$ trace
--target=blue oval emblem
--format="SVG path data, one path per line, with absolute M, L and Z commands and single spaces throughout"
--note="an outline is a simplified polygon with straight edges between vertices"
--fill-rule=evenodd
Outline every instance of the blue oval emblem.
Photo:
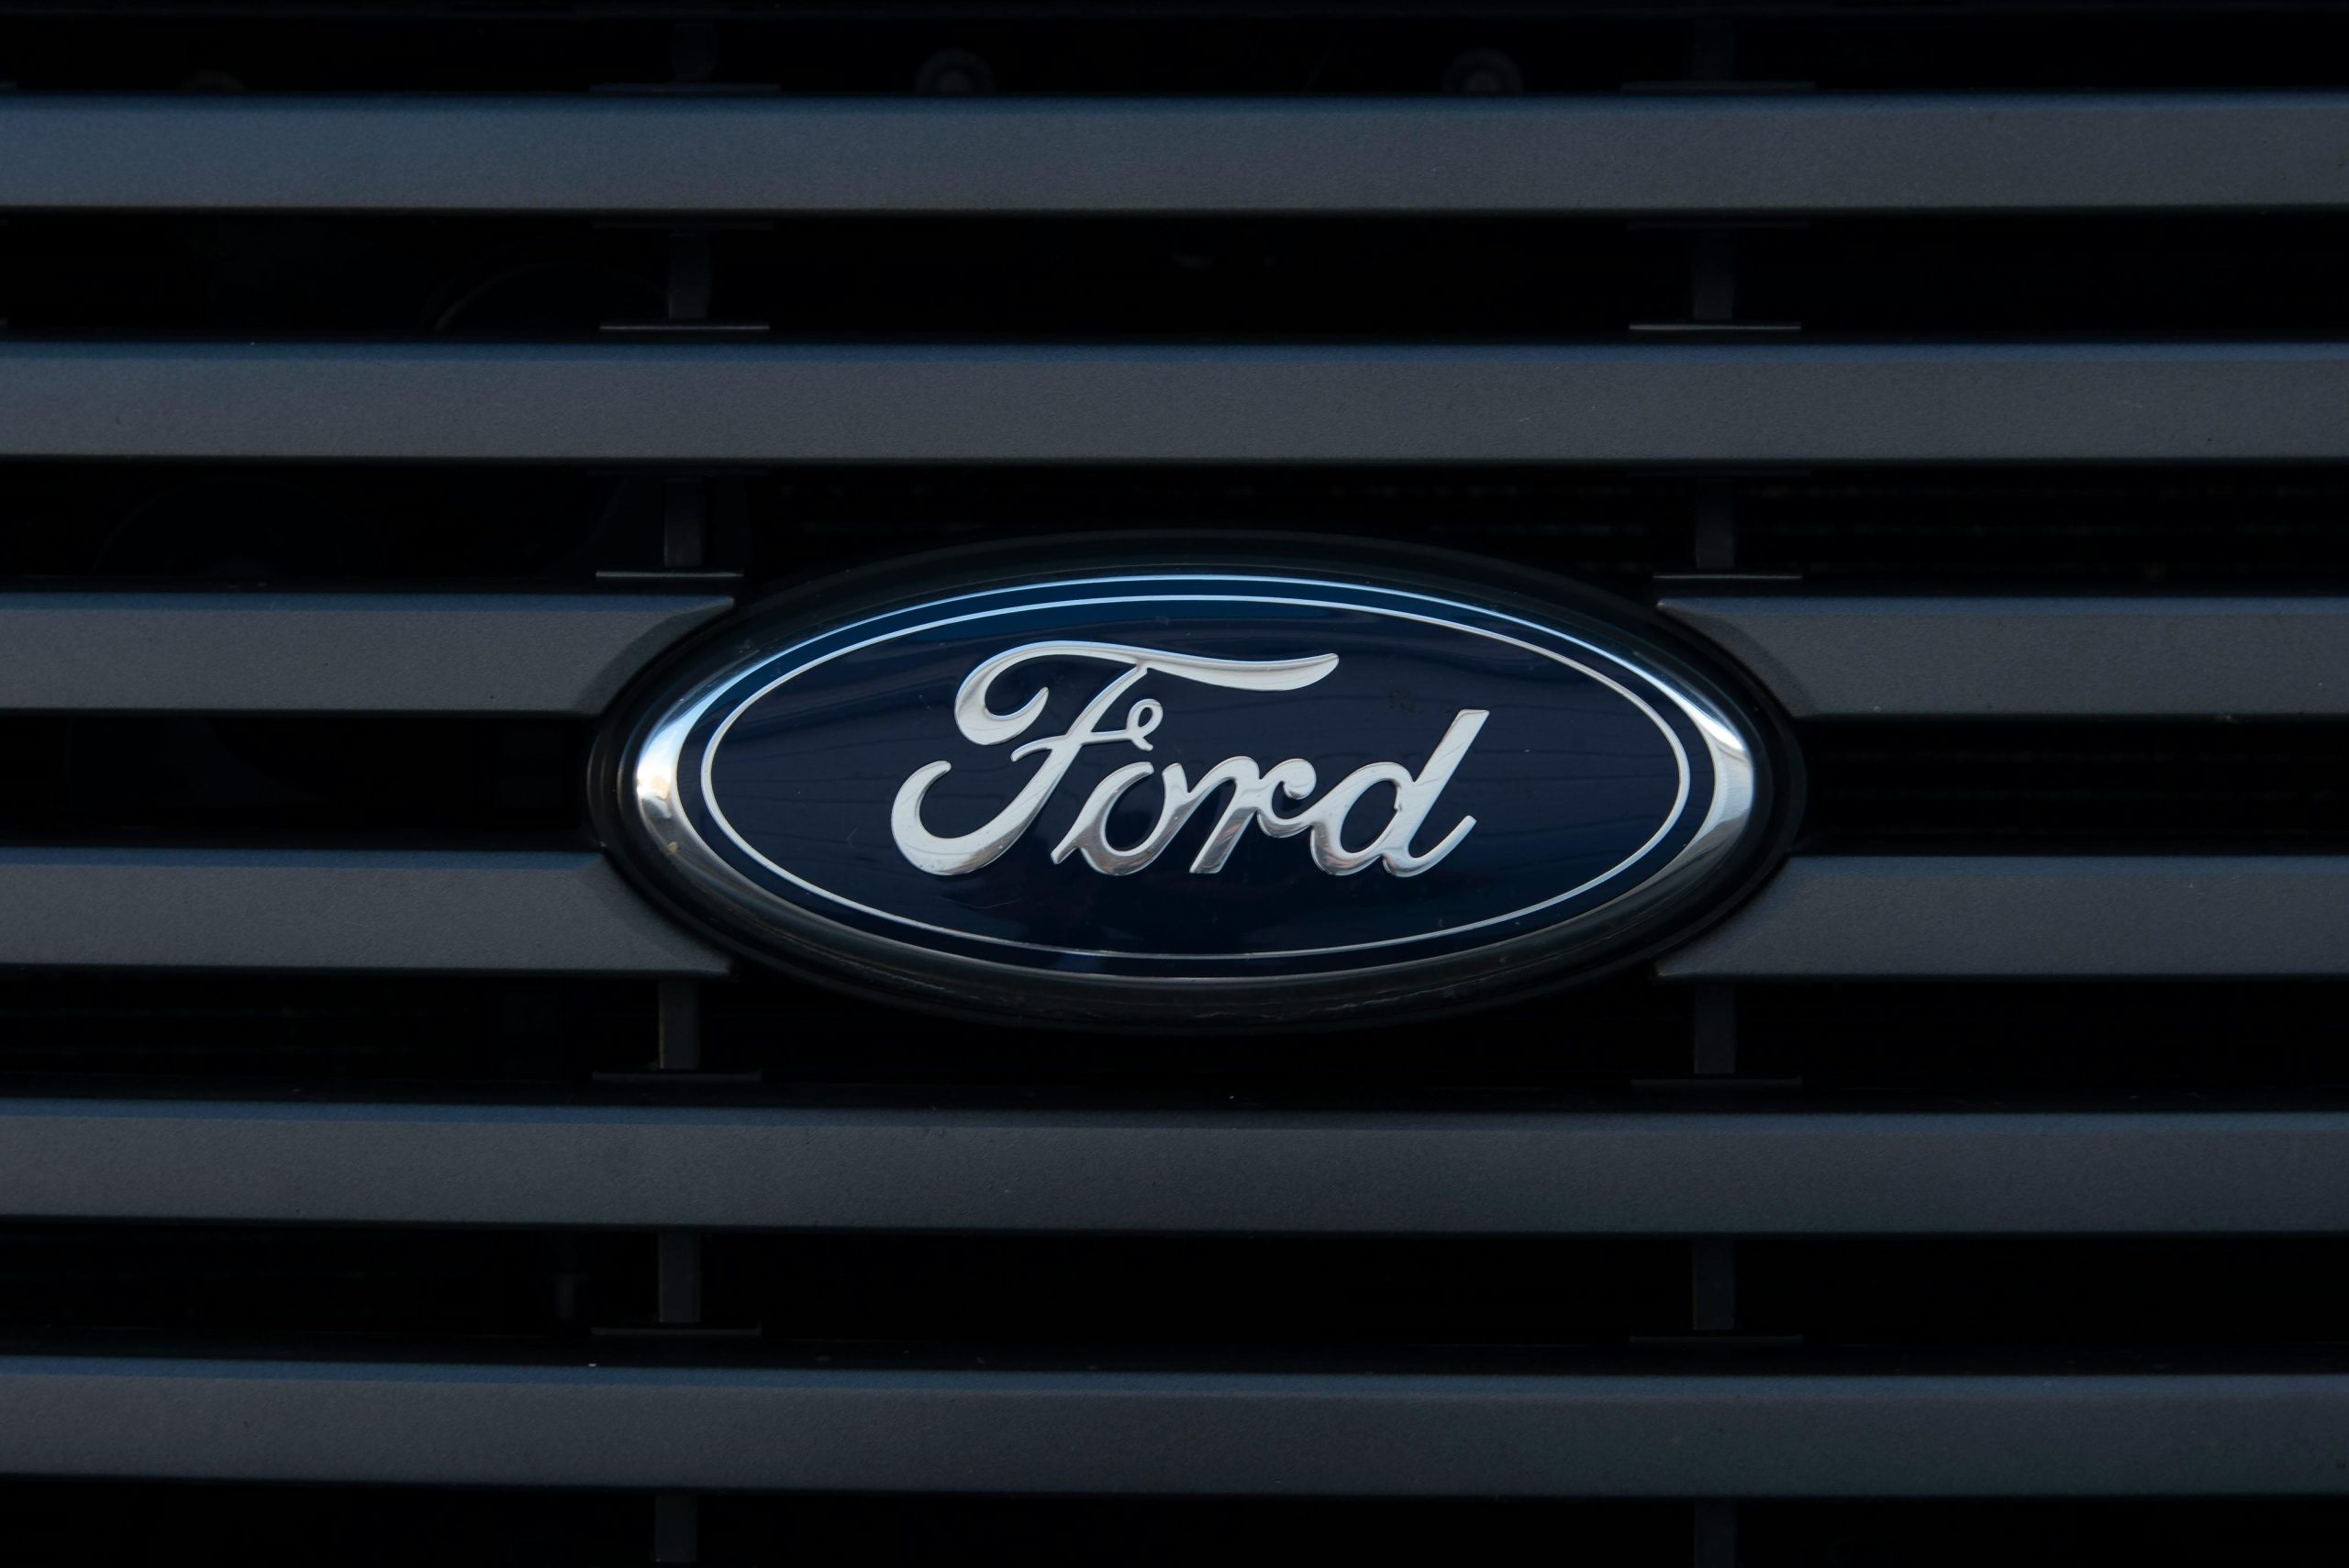
M 1754 726 L 1639 633 L 1566 610 L 1534 613 L 1490 593 L 1240 571 L 1077 574 L 929 597 L 829 623 L 803 621 L 742 646 L 642 721 L 620 765 L 624 815 L 653 865 L 754 949 L 972 999 L 1037 1013 L 1133 1014 L 1180 1007 L 1299 1014 L 1496 979 L 1554 954 L 1584 965 L 1653 937 L 1658 918 L 1681 918 L 1756 835 L 1760 782 Z

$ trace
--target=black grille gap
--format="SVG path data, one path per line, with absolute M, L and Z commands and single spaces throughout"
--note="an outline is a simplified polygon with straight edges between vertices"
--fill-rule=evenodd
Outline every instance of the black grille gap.
M 797 1555 L 1005 1555 L 1041 1563 L 1185 1563 L 1242 1540 L 1272 1552 L 1356 1552 L 1373 1561 L 1501 1551 L 1536 1532 L 1615 1562 L 1684 1563 L 1699 1526 L 1689 1505 L 1476 1501 L 1001 1498 L 814 1496 L 784 1499 L 718 1496 L 702 1504 L 699 1538 L 712 1562 L 768 1562 Z M 649 1493 L 486 1488 L 216 1485 L 106 1482 L 0 1483 L 0 1497 L 29 1560 L 68 1565 L 156 1561 L 224 1564 L 324 1551 L 353 1563 L 627 1561 L 631 1545 L 651 1549 Z M 1742 1562 L 1858 1568 L 1887 1560 L 1962 1566 L 1989 1556 L 2047 1568 L 2104 1551 L 2166 1568 L 2221 1560 L 2285 1568 L 2331 1563 L 2332 1540 L 2349 1518 L 2339 1505 L 2257 1500 L 2228 1502 L 1763 1503 L 1742 1510 Z
M 1493 556 L 1638 595 L 1694 568 L 1699 515 L 1734 515 L 1738 569 L 1810 584 L 1908 592 L 2335 592 L 2349 576 L 2349 475 L 2337 466 L 1787 469 L 1724 472 L 1492 467 L 1366 470 L 1326 466 L 1156 469 L 981 467 L 602 471 L 573 465 L 289 465 L 0 463 L 0 579 L 18 587 L 258 586 L 338 588 L 593 586 L 599 572 L 658 569 L 666 498 L 676 483 L 707 483 L 709 560 L 743 574 L 744 595 L 907 554 L 1020 536 L 1178 528 L 1369 537 Z
M 2332 852 L 2349 844 L 2349 728 L 2332 724 L 2204 722 L 2191 723 L 1815 723 L 1802 728 L 1809 785 L 1805 841 L 1824 851 L 2227 852 L 2261 850 Z
M 217 465 L 36 465 L 0 469 L 11 526 L 0 533 L 0 573 L 24 586 L 103 585 L 375 587 L 587 584 L 603 566 L 657 565 L 665 487 L 660 477 L 565 469 L 226 468 Z
M 473 847 L 575 847 L 587 841 L 581 788 L 589 737 L 586 726 L 558 721 L 112 715 L 0 718 L 0 821 L 12 842 L 332 843 L 350 845 L 415 843 Z
M 1800 219 L 1698 227 L 1663 220 L 1551 219 L 787 218 L 687 226 L 707 255 L 713 286 L 703 312 L 740 345 L 770 340 L 1380 340 L 1595 338 L 1726 322 L 1817 335 L 2325 334 L 2349 328 L 2349 308 L 2336 284 L 2349 226 L 2331 213 L 2224 217 Z M 666 319 L 671 229 L 641 221 L 239 217 L 34 217 L 12 221 L 0 289 L 10 328 L 33 335 L 560 339 L 656 331 Z M 1734 266 L 1735 291 L 1698 310 L 1692 290 L 1698 267 Z
M 698 1534 L 708 1562 L 772 1562 L 805 1553 L 831 1557 L 1014 1556 L 1028 1562 L 1078 1564 L 1113 1556 L 1123 1562 L 1178 1564 L 1241 1539 L 1270 1551 L 1428 1554 L 1457 1550 L 1464 1540 L 1506 1540 L 1520 1530 L 1556 1530 L 1624 1562 L 1672 1562 L 1691 1529 L 1687 1507 L 1655 1505 L 1471 1502 L 913 1498 L 818 1495 L 783 1499 L 720 1496 L 705 1500 Z M 651 1493 L 431 1487 L 348 1487 L 0 1482 L 0 1499 L 30 1561 L 68 1565 L 161 1561 L 224 1565 L 327 1552 L 340 1562 L 366 1564 L 632 1562 L 647 1560 L 654 1540 Z
M 597 1071 L 630 1071 L 649 1064 L 654 1001 L 650 983 L 394 978 L 28 973 L 0 974 L 0 1073 L 28 1086 L 94 1081 L 119 1089 L 148 1080 L 185 1088 L 245 1082 L 315 1085 L 388 1080 L 450 1086 L 482 1081 L 547 1084 L 578 1084 Z
M 2341 83 L 2344 28 L 2336 10 L 2306 4 L 2117 6 L 2091 1 L 1981 5 L 1959 12 L 1920 4 L 1850 8 L 1760 5 L 1471 6 L 1431 17 L 1422 4 L 1332 7 L 1316 1 L 1250 6 L 1172 0 L 1104 13 L 1064 7 L 789 5 L 694 18 L 683 39 L 672 16 L 655 6 L 406 7 L 395 14 L 302 6 L 256 26 L 239 6 L 199 4 L 153 7 L 128 34 L 105 13 L 41 4 L 11 6 L 0 46 L 25 87 L 158 91 L 578 90 L 686 82 L 796 93 L 898 94 L 984 87 L 1012 94 L 1436 94 L 1517 82 L 1536 92 L 1610 92 L 1628 84 L 1732 82 L 1836 89 L 1987 87 L 2032 89 L 2320 86 Z M 1476 68 L 1497 52 L 1513 71 Z
M 649 1280 L 631 1269 L 629 1239 L 612 1235 L 517 1235 L 484 1231 L 436 1231 L 388 1236 L 361 1230 L 131 1227 L 14 1228 L 0 1231 L 0 1334 L 20 1340 L 29 1336 L 150 1334 L 167 1340 L 218 1338 L 282 1344 L 343 1336 L 477 1337 L 518 1342 L 578 1331 L 584 1323 L 650 1316 Z
M 2054 1501 L 1995 1506 L 1942 1503 L 1876 1505 L 1769 1504 L 1741 1510 L 1741 1561 L 1761 1565 L 1825 1564 L 1849 1568 L 1898 1557 L 1905 1562 L 1953 1565 L 1977 1562 L 1991 1555 L 2020 1563 L 2054 1564 L 2103 1552 L 2146 1563 L 2188 1563 L 2229 1561 L 2284 1567 L 2319 1563 L 2326 1553 L 2325 1537 L 2338 1527 L 2328 1506 L 2266 1500 L 2183 1507 L 2161 1501 L 2088 1505 Z
M 1738 998 L 1741 1048 L 1799 1073 L 1805 1085 L 1825 1092 L 1887 1089 L 2109 1096 L 2124 1105 L 2150 1096 L 2209 1094 L 2249 1095 L 2264 1103 L 2333 1102 L 2349 1091 L 2349 1064 L 2333 1047 L 2331 1020 L 2349 999 L 2349 988 L 2333 982 L 2092 984 L 2042 981 L 2001 984 L 1827 984 L 1742 986 Z
M 1500 1239 L 1080 1237 L 714 1232 L 700 1248 L 704 1337 L 662 1335 L 652 1292 L 654 1237 L 630 1232 L 50 1224 L 0 1228 L 0 1340 L 16 1350 L 70 1347 L 187 1355 L 330 1357 L 409 1347 L 471 1361 L 687 1359 L 724 1364 L 1278 1369 L 1575 1368 L 1608 1356 L 1669 1371 L 1673 1357 L 1720 1356 L 1765 1341 L 1772 1355 L 1821 1367 L 1944 1363 L 1956 1351 L 2121 1355 L 2154 1351 L 2191 1364 L 2294 1347 L 2320 1355 L 2349 1348 L 2342 1240 L 1738 1241 L 1735 1334 L 1698 1320 L 1687 1245 L 1672 1241 Z
M 0 1079 L 22 1093 L 262 1095 L 379 1092 L 429 1098 L 500 1092 L 610 1103 L 853 1104 L 1038 1107 L 1534 1108 L 1585 1095 L 1619 1106 L 1770 1103 L 1831 1107 L 1854 1094 L 2009 1097 L 2023 1104 L 2349 1104 L 2349 1070 L 2329 1027 L 2349 998 L 2341 981 L 2119 984 L 2090 982 L 1754 984 L 1734 990 L 1735 1073 L 1705 1068 L 1697 1052 L 1701 997 L 1631 974 L 1475 1015 L 1439 1057 L 1427 1051 L 1424 1025 L 1276 1036 L 1151 1036 L 941 1022 L 756 970 L 701 992 L 698 1043 L 708 1077 L 651 1078 L 660 1009 L 656 983 L 137 974 L 0 976 Z

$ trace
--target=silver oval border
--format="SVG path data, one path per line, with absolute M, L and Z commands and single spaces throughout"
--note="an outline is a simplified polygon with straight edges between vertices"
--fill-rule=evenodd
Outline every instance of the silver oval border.
M 1240 963 L 1329 956 L 1431 942 L 1522 918 L 1598 887 L 1636 864 L 1683 820 L 1689 805 L 1691 773 L 1683 743 L 1651 704 L 1611 676 L 1549 649 L 1458 620 L 1353 601 L 1258 595 L 1137 593 L 996 606 L 909 625 L 838 648 L 767 681 L 736 704 L 703 748 L 700 784 L 711 816 L 740 851 L 791 884 L 839 906 L 896 925 L 963 941 L 1060 956 L 1163 962 Z M 1500 641 L 1548 658 L 1606 684 L 1654 722 L 1672 748 L 1681 776 L 1674 807 L 1663 825 L 1638 850 L 1598 876 L 1532 905 L 1469 923 L 1409 936 L 1324 948 L 1206 954 L 1065 948 L 959 930 L 874 908 L 812 883 L 759 852 L 728 821 L 709 781 L 715 754 L 733 722 L 767 694 L 835 658 L 924 630 L 1033 609 L 1152 602 L 1251 603 L 1349 609 L 1440 626 Z M 986 598 L 1139 583 L 1257 583 L 1356 595 L 1377 594 L 1522 626 L 1631 671 L 1673 703 L 1704 740 L 1716 783 L 1698 831 L 1673 859 L 1623 893 L 1550 929 L 1565 931 L 1696 873 L 1734 846 L 1752 817 L 1756 783 L 1753 750 L 1727 717 L 1708 702 L 1634 662 L 1553 627 L 1482 606 L 1380 585 L 1248 573 L 1153 573 L 1029 583 L 936 600 L 937 609 Z M 755 913 L 773 906 L 815 914 L 767 890 L 715 851 L 694 826 L 678 795 L 678 771 L 689 735 L 724 694 L 762 669 L 789 661 L 807 646 L 924 606 L 896 608 L 831 628 L 704 682 L 653 723 L 623 771 L 639 826 L 689 878 Z

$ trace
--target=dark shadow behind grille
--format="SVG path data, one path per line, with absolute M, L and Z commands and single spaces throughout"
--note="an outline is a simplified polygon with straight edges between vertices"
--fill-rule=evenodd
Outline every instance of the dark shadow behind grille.
M 1280 1552 L 1328 1551 L 1392 1558 L 1500 1551 L 1529 1534 L 1550 1535 L 1619 1562 L 1679 1561 L 1698 1528 L 1688 1507 L 1654 1504 L 1016 1499 L 813 1496 L 795 1499 L 713 1498 L 704 1506 L 700 1540 L 714 1562 L 768 1561 L 796 1553 L 998 1554 L 1070 1565 L 1113 1555 L 1129 1562 L 1175 1564 L 1242 1540 Z M 244 1555 L 306 1555 L 321 1539 L 347 1544 L 343 1560 L 362 1563 L 604 1560 L 614 1542 L 635 1539 L 652 1500 L 646 1495 L 70 1483 L 17 1484 L 0 1492 L 32 1559 L 71 1564 L 154 1560 L 226 1563 Z M 1746 1511 L 1741 1559 L 1761 1564 L 1863 1564 L 1886 1559 L 1964 1565 L 1990 1551 L 2018 1562 L 2052 1565 L 2100 1551 L 2122 1551 L 2143 1562 L 2239 1561 L 2276 1566 L 2329 1562 L 2323 1539 L 2342 1522 L 2333 1506 L 2262 1502 L 2219 1504 L 1757 1505 Z M 237 1553 L 205 1543 L 233 1538 Z
M 2349 326 L 2335 274 L 2349 223 L 2332 214 L 2271 212 L 2161 217 L 1809 217 L 1743 228 L 1596 217 L 916 217 L 787 218 L 711 225 L 696 236 L 712 261 L 711 319 L 789 341 L 1387 341 L 1593 339 L 1691 326 L 1691 276 L 1699 266 L 1735 269 L 1734 320 L 1807 336 L 2126 337 L 2330 336 Z M 44 336 L 594 339 L 612 330 L 652 331 L 664 321 L 670 231 L 641 219 L 205 215 L 130 217 L 35 215 L 12 221 L 6 275 L 13 328 Z
M 0 1185 L 0 1554 L 32 1561 L 769 1561 L 852 1551 L 1182 1562 L 1242 1540 L 1268 1551 L 1485 1560 L 1530 1532 L 1627 1562 L 2331 1561 L 2348 1385 L 2337 1151 L 2349 1144 L 2348 950 L 2324 924 L 2349 802 L 2349 722 L 2321 647 L 2349 593 L 2349 442 L 2332 428 L 2349 197 L 2330 163 L 2349 17 L 2318 6 L 1372 8 L 1161 5 L 1099 13 L 785 6 L 684 21 L 638 7 L 102 14 L 0 5 L 0 67 L 34 113 L 75 111 L 49 92 L 140 95 L 203 135 L 279 93 L 532 95 L 539 109 L 768 105 L 789 121 L 817 95 L 1167 115 L 1170 139 L 1268 95 L 1300 111 L 1455 112 L 1669 103 L 1688 137 L 1746 107 L 1776 157 L 1670 212 L 1569 169 L 1550 209 L 1501 217 L 1438 182 L 1375 217 L 1307 169 L 1266 211 L 1195 195 L 1146 215 L 1094 194 L 1056 214 L 960 194 L 898 202 L 886 135 L 855 213 L 808 194 L 671 211 L 672 197 L 417 201 L 367 174 L 350 200 L 286 204 L 230 161 L 161 199 L 93 206 L 50 163 L 0 225 L 0 408 L 25 408 L 0 474 L 0 616 L 44 595 L 136 627 L 169 594 L 289 616 L 370 603 L 477 623 L 491 651 L 563 614 L 600 674 L 499 686 L 495 659 L 376 654 L 365 698 L 257 671 L 237 648 L 319 648 L 274 625 L 178 634 L 185 686 L 156 683 L 131 654 L 0 672 L 0 1107 L 42 1157 Z M 1758 673 L 1789 707 L 1809 780 L 1797 852 L 1851 897 L 1882 869 L 2124 876 L 2130 906 L 2174 912 L 2155 974 L 2121 979 L 2077 920 L 1994 973 L 1838 967 L 1853 932 L 1780 929 L 1758 963 L 1733 917 L 1691 956 L 1440 1022 L 1286 1035 L 1119 1036 L 934 1018 L 721 960 L 600 877 L 580 786 L 598 710 L 657 652 L 734 601 L 935 547 L 1130 528 L 1428 543 L 1667 602 L 1699 636 L 1764 606 L 2125 614 L 2124 637 L 2257 612 L 2277 660 L 2031 703 L 2029 658 L 1976 670 L 1958 629 L 1855 702 L 1811 669 Z M 1015 388 L 1056 353 L 1140 344 L 1163 355 L 1124 388 L 1240 354 L 1459 352 L 1462 380 L 1684 361 L 1700 396 L 1602 435 L 1499 450 L 1398 395 L 1354 428 L 1130 419 L 1150 440 L 1094 446 L 1085 399 L 974 453 L 913 417 L 854 460 L 743 423 L 696 452 L 596 439 L 596 399 L 529 426 L 440 415 L 511 369 L 541 388 L 674 352 L 674 389 L 810 344 L 841 355 L 835 390 L 906 349 L 993 354 Z M 1938 101 L 1814 94 L 2105 92 L 2154 139 L 2218 106 L 2209 157 L 2043 158 L 1982 201 L 1976 142 L 1908 140 Z M 1811 351 L 1904 358 L 1892 399 L 1965 398 L 1954 437 L 1920 412 L 1797 452 L 1742 447 L 1723 377 Z M 1961 148 L 1906 183 L 1819 187 L 1787 124 L 1840 103 L 1886 148 Z M 2216 873 L 2310 876 L 2310 930 L 2204 942 L 2192 919 Z M 286 903 L 331 877 L 333 920 L 157 917 L 228 878 Z M 428 919 L 352 907 L 529 881 L 529 895 Z M 1604 1407 L 1653 1424 L 1544 1473 Z M 65 884 L 104 886 L 59 946 L 35 916 Z M 228 380 L 277 351 L 315 357 L 324 381 Z M 1887 402 L 1854 383 L 1778 381 L 1835 398 L 1855 426 Z M 278 400 L 252 439 L 216 421 L 248 393 Z M 694 190 L 785 190 L 711 158 Z M 1177 414 L 1273 384 L 1245 378 L 1174 398 Z M 1987 395 L 1951 378 L 1965 355 L 2017 378 Z M 110 364 L 61 415 L 48 377 Z M 993 1401 L 963 1429 L 929 1395 Z
M 930 6 L 780 6 L 696 21 L 685 34 L 652 7 L 421 6 L 397 13 L 311 11 L 264 28 L 223 28 L 216 18 L 234 7 L 184 4 L 126 33 L 103 17 L 38 6 L 5 18 L 13 74 L 28 89 L 153 91 L 235 84 L 259 91 L 570 91 L 684 80 L 802 93 L 907 93 L 976 81 L 1016 94 L 1432 94 L 1475 77 L 1454 68 L 1463 53 L 1503 53 L 1533 91 L 1587 94 L 1633 84 L 1731 81 L 1839 89 L 2309 88 L 2340 83 L 2344 26 L 2330 7 L 2302 4 L 2157 6 L 1992 4 L 1956 16 L 1927 5 L 1846 8 L 1755 4 L 1634 7 L 1469 6 L 1433 15 L 1410 5 L 1330 9 L 1310 3 L 1247 6 L 1159 0 L 1109 13 L 980 11 L 945 20 Z M 943 70 L 930 62 L 947 50 L 985 69 Z M 2126 26 L 2130 47 L 2114 48 L 2113 28 Z

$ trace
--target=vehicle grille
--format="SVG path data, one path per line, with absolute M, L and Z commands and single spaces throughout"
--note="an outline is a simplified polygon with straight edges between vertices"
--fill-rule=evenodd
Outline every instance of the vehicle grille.
M 2349 1485 L 2349 8 L 2313 5 L 1655 6 L 0 6 L 0 1555 L 12 1561 L 793 1561 L 861 1551 L 1183 1562 L 1229 1549 L 1497 1559 L 1531 1529 L 1611 1562 L 2334 1561 Z M 1649 598 L 1757 675 L 1792 718 L 1807 780 L 1795 851 L 1751 903 L 1642 972 L 1442 1023 L 1243 1038 L 1070 1033 L 928 1018 L 741 968 L 640 899 L 596 845 L 581 781 L 598 717 L 662 650 L 774 585 L 943 544 L 1130 528 L 1368 536 L 1440 544 Z

